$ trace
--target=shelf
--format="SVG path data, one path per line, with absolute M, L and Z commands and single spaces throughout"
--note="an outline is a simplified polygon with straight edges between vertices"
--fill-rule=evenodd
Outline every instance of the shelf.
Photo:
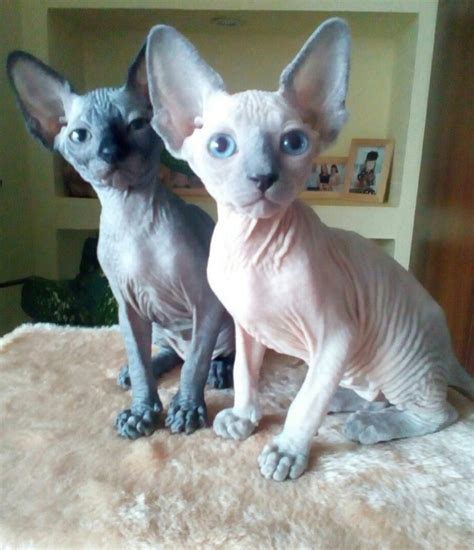
M 395 239 L 397 235 L 399 226 L 402 221 L 400 208 L 384 205 L 336 205 L 314 204 L 313 207 L 324 223 L 328 225 L 358 232 L 368 238 Z M 99 226 L 100 210 L 100 202 L 96 199 L 88 199 L 65 197 L 54 197 L 56 213 L 54 227 L 58 230 L 97 230 Z M 214 200 L 209 197 L 193 197 L 193 203 L 201 207 L 216 220 L 217 210 Z
M 432 0 L 317 0 L 317 10 L 323 12 L 349 12 L 364 13 L 368 12 L 381 13 L 417 13 L 428 7 L 436 6 L 436 2 Z M 288 0 L 179 0 L 179 11 L 196 11 L 211 10 L 215 12 L 227 10 L 242 12 L 243 10 L 272 12 L 279 11 L 288 11 Z M 143 12 L 157 12 L 157 0 L 42 0 L 48 8 L 65 9 L 95 9 L 106 8 L 112 10 L 117 10 L 121 9 L 125 11 L 139 10 Z M 291 5 L 292 10 L 303 11 L 316 11 L 314 0 L 292 0 Z M 160 0 L 160 10 L 177 9 L 176 0 Z

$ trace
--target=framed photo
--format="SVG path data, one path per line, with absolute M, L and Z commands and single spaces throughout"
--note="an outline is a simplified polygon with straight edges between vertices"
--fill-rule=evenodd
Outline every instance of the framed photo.
M 300 196 L 303 199 L 308 201 L 320 199 L 335 199 L 346 198 L 344 188 L 346 169 L 346 157 L 319 157 L 314 160 L 311 175 L 305 185 L 305 189 Z
M 386 197 L 387 187 L 393 156 L 394 141 L 385 139 L 352 139 L 351 146 L 347 166 L 344 185 L 347 198 L 354 201 L 367 202 L 374 202 L 383 203 Z

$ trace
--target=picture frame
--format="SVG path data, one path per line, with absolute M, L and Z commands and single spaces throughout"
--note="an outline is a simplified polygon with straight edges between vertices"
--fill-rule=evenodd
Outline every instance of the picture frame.
M 347 200 L 344 184 L 347 165 L 347 157 L 335 156 L 322 156 L 314 159 L 312 169 L 312 173 L 305 185 L 305 189 L 300 193 L 300 198 L 308 202 L 324 199 L 338 200 L 342 199 Z
M 344 190 L 346 199 L 356 202 L 365 203 L 369 202 L 382 203 L 387 199 L 388 182 L 393 159 L 394 145 L 394 139 L 352 139 L 345 175 Z

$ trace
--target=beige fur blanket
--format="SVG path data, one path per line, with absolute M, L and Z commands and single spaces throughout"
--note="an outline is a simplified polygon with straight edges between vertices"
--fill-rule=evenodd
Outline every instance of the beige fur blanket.
M 328 416 L 313 446 L 309 471 L 296 481 L 281 484 L 264 480 L 257 469 L 257 457 L 264 443 L 281 428 L 287 408 L 303 378 L 306 370 L 274 356 L 267 358 L 262 385 L 264 418 L 256 434 L 243 443 L 218 439 L 210 428 L 189 436 L 168 434 L 163 428 L 149 438 L 133 442 L 117 437 L 113 424 L 116 412 L 128 406 L 130 396 L 116 385 L 115 378 L 125 358 L 121 337 L 116 329 L 78 329 L 41 325 L 25 325 L 0 340 L 0 401 L 1 413 L 0 486 L 0 548 L 61 548 L 309 548 L 326 549 L 385 548 L 468 549 L 474 546 L 473 470 L 474 462 L 474 404 L 453 391 L 449 394 L 462 419 L 441 433 L 367 447 L 346 441 L 340 433 L 345 415 Z M 207 390 L 207 398 L 210 420 L 219 410 L 232 404 L 232 391 Z M 163 380 L 159 391 L 166 407 L 177 388 L 178 370 Z

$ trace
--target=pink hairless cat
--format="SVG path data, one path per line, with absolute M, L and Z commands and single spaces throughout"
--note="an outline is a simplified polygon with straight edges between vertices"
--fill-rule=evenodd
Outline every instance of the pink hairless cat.
M 348 438 L 365 444 L 430 433 L 453 423 L 459 414 L 446 400 L 447 383 L 463 387 L 474 396 L 474 384 L 453 356 L 443 311 L 411 275 L 373 244 L 354 233 L 326 227 L 309 206 L 295 199 L 310 175 L 313 158 L 335 139 L 347 118 L 345 103 L 349 71 L 350 35 L 346 22 L 332 18 L 321 25 L 282 73 L 278 92 L 248 91 L 229 96 L 219 75 L 202 60 L 193 46 L 173 28 L 158 25 L 150 32 L 147 49 L 147 68 L 154 113 L 153 126 L 173 154 L 187 160 L 218 203 L 218 221 L 212 240 L 208 269 L 209 284 L 236 322 L 235 407 L 219 412 L 213 426 L 218 435 L 242 440 L 252 434 L 261 416 L 258 400 L 259 372 L 266 347 L 303 359 L 308 365 L 308 374 L 288 413 L 283 432 L 265 447 L 258 461 L 263 476 L 277 480 L 300 477 L 307 465 L 311 443 L 329 409 L 357 411 L 348 418 L 344 431 Z

